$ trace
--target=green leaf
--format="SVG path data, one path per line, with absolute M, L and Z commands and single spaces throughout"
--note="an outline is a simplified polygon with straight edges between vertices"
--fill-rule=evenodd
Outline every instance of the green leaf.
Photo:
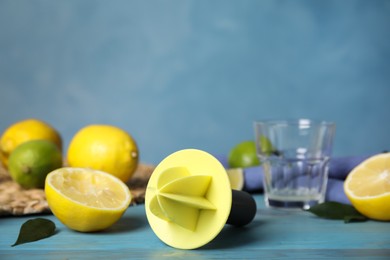
M 366 217 L 357 211 L 352 205 L 344 204 L 337 202 L 326 202 L 319 204 L 311 207 L 311 208 L 306 211 L 308 211 L 320 217 L 328 219 L 342 220 L 346 223 L 352 222 L 355 221 L 366 221 L 368 217 Z
M 22 224 L 17 241 L 11 246 L 13 247 L 20 244 L 27 243 L 35 241 L 46 238 L 52 236 L 55 232 L 55 228 L 56 230 L 55 224 L 51 221 L 47 219 L 41 218 L 37 218 L 29 220 Z
M 368 218 L 364 216 L 359 213 L 360 215 L 345 216 L 344 218 L 344 222 L 347 223 L 351 222 L 364 221 L 368 220 Z

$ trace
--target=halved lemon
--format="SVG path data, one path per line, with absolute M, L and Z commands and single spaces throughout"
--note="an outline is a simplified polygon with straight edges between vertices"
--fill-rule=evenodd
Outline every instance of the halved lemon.
M 231 169 L 227 169 L 226 171 L 231 185 L 231 189 L 238 190 L 242 190 L 244 186 L 244 176 L 243 169 L 239 168 L 233 168 Z
M 354 168 L 347 177 L 344 184 L 344 191 L 354 207 L 362 214 L 372 219 L 387 221 L 390 221 L 390 153 L 385 153 L 370 157 Z
M 65 225 L 71 229 L 82 232 L 90 232 L 102 230 L 109 227 L 119 220 L 128 207 L 131 201 L 131 194 L 129 188 L 118 178 L 108 173 L 101 171 L 85 168 L 64 167 L 53 171 L 47 176 L 45 183 L 45 193 L 50 208 L 53 214 Z

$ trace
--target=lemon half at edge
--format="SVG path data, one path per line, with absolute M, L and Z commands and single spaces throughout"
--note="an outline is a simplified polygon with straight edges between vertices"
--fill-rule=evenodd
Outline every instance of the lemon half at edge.
M 119 220 L 128 207 L 131 201 L 131 194 L 129 188 L 120 180 L 116 177 L 108 173 L 101 171 L 85 168 L 64 167 L 53 171 L 47 175 L 45 186 L 45 193 L 50 208 L 53 214 L 65 225 L 71 229 L 82 232 L 91 232 L 106 229 Z
M 386 153 L 373 156 L 364 161 L 352 170 L 346 179 L 344 186 L 344 191 L 354 207 L 362 214 L 372 219 L 387 221 L 390 221 L 390 153 Z

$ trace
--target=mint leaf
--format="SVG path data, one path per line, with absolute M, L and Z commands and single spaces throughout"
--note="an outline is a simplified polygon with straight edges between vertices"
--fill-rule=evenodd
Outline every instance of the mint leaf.
M 37 219 L 32 219 L 27 221 L 23 224 L 22 224 L 17 241 L 11 246 L 13 247 L 20 244 L 32 242 L 52 236 L 55 232 L 55 224 L 50 220 L 42 218 L 35 218 Z
M 314 206 L 307 210 L 308 211 L 322 218 L 338 220 L 342 220 L 346 223 L 357 221 L 366 221 L 368 217 L 366 217 L 356 210 L 352 205 L 340 203 L 338 202 L 323 202 L 325 203 L 318 204 Z

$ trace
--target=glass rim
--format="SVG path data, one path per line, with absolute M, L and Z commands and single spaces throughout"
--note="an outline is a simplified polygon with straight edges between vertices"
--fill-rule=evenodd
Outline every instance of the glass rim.
M 335 122 L 331 121 L 321 120 L 312 119 L 304 118 L 299 118 L 297 119 L 270 119 L 258 120 L 254 120 L 254 125 L 267 125 L 271 126 L 282 125 L 303 126 L 336 126 Z

